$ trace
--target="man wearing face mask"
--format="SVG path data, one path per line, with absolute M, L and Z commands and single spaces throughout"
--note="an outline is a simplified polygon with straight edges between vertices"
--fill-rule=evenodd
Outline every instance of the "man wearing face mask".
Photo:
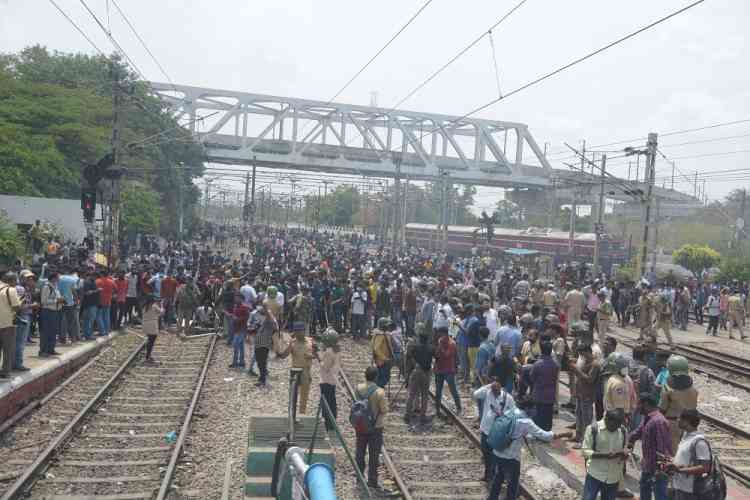
M 603 399 L 604 411 L 619 410 L 623 412 L 626 426 L 629 422 L 629 416 L 631 412 L 633 396 L 631 393 L 632 384 L 626 380 L 628 369 L 628 361 L 621 353 L 613 352 L 607 358 L 605 365 L 604 372 L 609 374 L 604 390 Z M 620 498 L 632 498 L 633 494 L 625 488 L 621 480 L 618 486 L 617 496 Z
M 583 500 L 596 500 L 600 492 L 602 500 L 615 500 L 617 492 L 618 484 L 623 478 L 623 463 L 629 457 L 629 452 L 626 447 L 627 431 L 623 425 L 624 415 L 621 410 L 608 410 L 603 420 L 593 423 L 586 429 L 583 444 L 583 454 L 587 462 L 587 472 L 584 485 Z

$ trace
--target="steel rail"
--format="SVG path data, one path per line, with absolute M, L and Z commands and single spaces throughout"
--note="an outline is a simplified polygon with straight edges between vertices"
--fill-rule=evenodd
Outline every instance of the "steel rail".
M 381 452 L 386 466 L 401 494 L 404 500 L 413 500 L 413 497 L 391 458 L 384 443 Z M 355 398 L 355 391 L 344 370 L 341 368 L 339 374 L 343 382 L 350 397 L 354 400 Z
M 481 450 L 481 439 L 468 425 L 463 419 L 455 413 L 441 401 L 439 403 L 441 408 L 450 418 L 453 422 L 474 445 L 477 449 Z M 539 498 L 519 479 L 519 488 L 521 495 L 529 500 L 539 500 Z M 437 402 L 436 396 L 433 391 L 429 390 L 429 395 Z
M 187 410 L 184 421 L 174 448 L 157 496 L 157 500 L 164 500 L 167 495 L 176 471 L 176 466 L 186 439 L 190 429 L 190 425 L 202 391 L 216 342 L 217 337 L 215 335 L 210 342 L 199 379 L 196 385 L 191 402 Z
M 13 415 L 0 426 L 0 436 L 12 427 L 24 417 L 36 409 L 41 407 L 55 397 L 66 387 L 81 375 L 105 353 L 110 349 L 102 349 L 97 353 L 88 361 L 41 399 L 36 399 L 30 402 Z
M 34 461 L 11 486 L 0 500 L 13 500 L 20 497 L 27 487 L 48 464 L 57 450 L 61 448 L 83 422 L 88 415 L 93 411 L 115 383 L 124 373 L 145 348 L 146 340 L 136 348 L 111 377 L 68 424 L 48 445 L 37 457 Z
M 700 350 L 710 354 L 714 356 L 721 356 L 740 364 L 739 366 L 750 367 L 750 358 L 743 357 L 734 355 L 733 354 L 718 350 L 709 348 L 702 345 L 690 345 L 690 349 L 695 350 Z
M 737 381 L 715 372 L 698 367 L 692 365 L 691 370 L 731 386 L 750 392 L 750 385 Z M 634 348 L 636 339 L 618 334 L 612 335 L 612 331 L 608 334 L 618 339 L 619 342 L 628 347 Z M 696 357 L 686 356 L 685 357 L 697 362 L 706 362 Z M 721 368 L 725 370 L 727 368 Z M 749 375 L 743 375 L 747 377 Z
M 700 417 L 712 425 L 729 433 L 750 440 L 750 432 L 744 429 L 738 427 L 726 421 L 719 418 L 703 412 L 699 410 Z M 750 475 L 740 470 L 735 467 L 724 458 L 721 462 L 722 467 L 726 470 L 728 474 L 750 486 Z
M 703 363 L 741 376 L 750 377 L 750 361 L 746 360 L 743 362 L 746 364 L 740 364 L 733 361 L 730 355 L 725 356 L 721 353 L 716 354 L 707 352 L 698 352 L 692 347 L 677 345 L 673 349 L 681 351 L 689 358 Z

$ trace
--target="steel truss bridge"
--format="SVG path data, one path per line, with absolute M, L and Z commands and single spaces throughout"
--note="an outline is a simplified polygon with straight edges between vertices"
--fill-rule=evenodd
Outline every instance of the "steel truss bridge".
M 204 145 L 208 162 L 366 176 L 418 180 L 446 180 L 453 183 L 521 189 L 519 199 L 526 190 L 532 196 L 526 201 L 534 203 L 541 193 L 547 198 L 553 193 L 555 204 L 564 204 L 574 200 L 580 204 L 594 203 L 598 195 L 600 176 L 552 168 L 526 125 L 520 123 L 309 100 L 155 82 L 150 82 L 152 92 L 171 107 L 177 119 Z M 646 190 L 645 184 L 608 179 L 606 183 L 607 199 L 632 200 L 623 187 Z M 654 187 L 654 195 L 667 203 L 700 204 L 694 197 L 676 191 Z

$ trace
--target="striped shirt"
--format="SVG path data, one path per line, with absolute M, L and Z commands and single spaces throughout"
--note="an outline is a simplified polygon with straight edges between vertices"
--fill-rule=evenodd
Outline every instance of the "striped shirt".
M 670 457 L 672 456 L 672 446 L 670 425 L 666 418 L 658 410 L 654 410 L 644 419 L 639 426 L 630 436 L 629 441 L 631 445 L 636 441 L 642 440 L 642 454 L 641 467 L 643 472 L 652 473 L 656 471 L 657 467 L 657 453 Z

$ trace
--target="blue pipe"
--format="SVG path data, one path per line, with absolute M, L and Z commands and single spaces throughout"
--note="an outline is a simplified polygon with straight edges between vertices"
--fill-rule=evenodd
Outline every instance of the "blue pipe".
M 305 474 L 305 485 L 310 495 L 310 500 L 337 500 L 334 484 L 334 473 L 331 467 L 324 463 L 316 463 L 309 467 Z

